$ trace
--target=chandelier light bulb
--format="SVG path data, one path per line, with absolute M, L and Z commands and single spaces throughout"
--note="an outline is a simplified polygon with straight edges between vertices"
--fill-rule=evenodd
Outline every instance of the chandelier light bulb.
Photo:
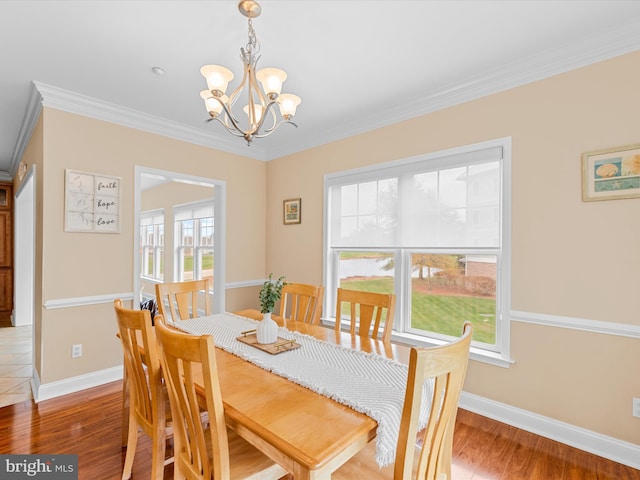
M 281 94 L 282 85 L 287 78 L 287 74 L 283 70 L 275 68 L 263 68 L 257 72 L 256 76 L 257 80 L 261 82 L 265 94 L 272 100 L 277 98 Z
M 245 105 L 243 108 L 244 113 L 249 117 L 249 120 L 251 124 L 256 125 L 261 121 L 262 115 L 264 107 L 260 104 L 255 103 L 257 104 L 254 104 L 254 112 L 255 118 L 253 119 L 252 120 L 251 115 L 249 109 L 249 105 Z
M 294 116 L 296 112 L 297 107 L 301 104 L 301 98 L 293 94 L 281 94 L 278 100 L 282 117 L 286 120 L 288 120 Z
M 206 79 L 209 90 L 215 95 L 222 96 L 226 91 L 229 82 L 234 78 L 234 74 L 228 69 L 222 66 L 214 65 L 206 65 L 201 68 L 201 73 Z
M 216 118 L 221 112 L 223 108 L 221 103 L 214 98 L 209 90 L 204 90 L 200 92 L 201 98 L 205 101 L 205 105 L 207 110 L 209 114 L 212 118 Z M 226 95 L 221 98 L 224 102 L 226 98 L 227 99 Z

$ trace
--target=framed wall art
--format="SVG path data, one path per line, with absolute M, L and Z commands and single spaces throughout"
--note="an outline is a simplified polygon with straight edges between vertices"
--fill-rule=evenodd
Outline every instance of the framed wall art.
M 288 199 L 283 201 L 283 222 L 285 225 L 294 224 L 301 224 L 301 198 L 297 198 L 295 199 Z
M 115 233 L 120 233 L 121 181 L 121 177 L 116 177 L 82 172 L 66 169 L 65 174 L 65 219 L 64 230 L 68 232 Z
M 583 179 L 582 194 L 582 201 L 592 201 L 635 198 L 640 197 L 640 144 L 584 153 L 582 157 L 582 175 Z

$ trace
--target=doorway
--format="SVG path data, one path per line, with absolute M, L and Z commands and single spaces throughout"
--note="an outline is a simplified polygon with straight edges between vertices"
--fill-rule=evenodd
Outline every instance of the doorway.
M 226 182 L 219 180 L 145 167 L 135 166 L 134 216 L 134 288 L 134 299 L 142 299 L 145 294 L 151 298 L 155 297 L 153 282 L 178 281 L 178 262 L 173 257 L 178 249 L 169 236 L 173 236 L 177 210 L 191 203 L 194 199 L 189 192 L 202 189 L 206 191 L 205 197 L 213 203 L 213 215 L 215 222 L 212 235 L 214 256 L 213 267 L 213 313 L 225 312 L 225 240 Z M 145 241 L 145 245 L 141 245 L 141 212 L 156 211 L 158 204 L 150 199 L 160 197 L 165 204 L 162 210 L 162 235 L 165 239 L 156 245 L 153 241 Z M 161 248 L 157 251 L 162 258 L 148 259 L 149 243 Z M 149 266 L 163 264 L 161 279 L 156 277 L 155 270 Z M 142 264 L 147 266 L 141 269 Z
M 14 326 L 20 326 L 33 325 L 35 284 L 34 277 L 35 231 L 35 210 L 34 167 L 32 167 L 16 193 L 14 223 L 15 227 L 14 232 L 14 312 L 12 320 Z
M 31 167 L 15 195 L 14 212 L 14 247 L 13 251 L 14 257 L 14 308 L 11 320 L 12 326 L 0 329 L 0 341 L 6 354 L 0 367 L 0 383 L 3 387 L 0 391 L 0 407 L 32 399 L 32 392 L 31 388 L 33 373 L 34 334 L 35 262 L 35 167 Z

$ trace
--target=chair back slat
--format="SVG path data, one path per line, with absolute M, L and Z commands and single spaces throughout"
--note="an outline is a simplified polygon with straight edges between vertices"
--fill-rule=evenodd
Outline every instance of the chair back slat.
M 194 318 L 199 316 L 198 312 L 200 303 L 199 300 L 201 293 L 203 296 L 203 306 L 205 315 L 211 315 L 211 304 L 209 292 L 211 287 L 211 283 L 210 279 L 197 280 L 181 282 L 156 284 L 156 299 L 159 313 L 165 317 L 165 319 L 174 322 Z
M 335 327 L 337 331 L 341 328 L 342 311 L 343 303 L 348 303 L 350 315 L 350 334 L 355 335 L 365 336 L 377 339 L 380 332 L 382 341 L 390 342 L 395 308 L 395 295 L 337 288 L 336 321 Z
M 280 311 L 279 316 L 285 318 L 306 323 L 319 324 L 322 307 L 322 299 L 325 287 L 299 283 L 286 283 L 282 290 L 282 295 L 280 303 Z

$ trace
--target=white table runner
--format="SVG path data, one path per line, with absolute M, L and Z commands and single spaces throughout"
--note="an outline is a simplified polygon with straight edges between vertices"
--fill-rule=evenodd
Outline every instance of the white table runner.
M 376 461 L 381 466 L 392 464 L 394 460 L 407 380 L 407 366 L 376 354 L 370 354 L 319 340 L 310 336 L 279 327 L 278 335 L 283 338 L 294 340 L 302 347 L 281 354 L 273 355 L 236 340 L 243 331 L 255 329 L 258 321 L 227 313 L 181 321 L 174 325 L 190 334 L 212 334 L 216 346 L 254 364 L 367 415 L 378 422 L 376 442 Z M 432 382 L 426 382 L 423 402 L 421 428 L 425 424 L 433 389 Z

